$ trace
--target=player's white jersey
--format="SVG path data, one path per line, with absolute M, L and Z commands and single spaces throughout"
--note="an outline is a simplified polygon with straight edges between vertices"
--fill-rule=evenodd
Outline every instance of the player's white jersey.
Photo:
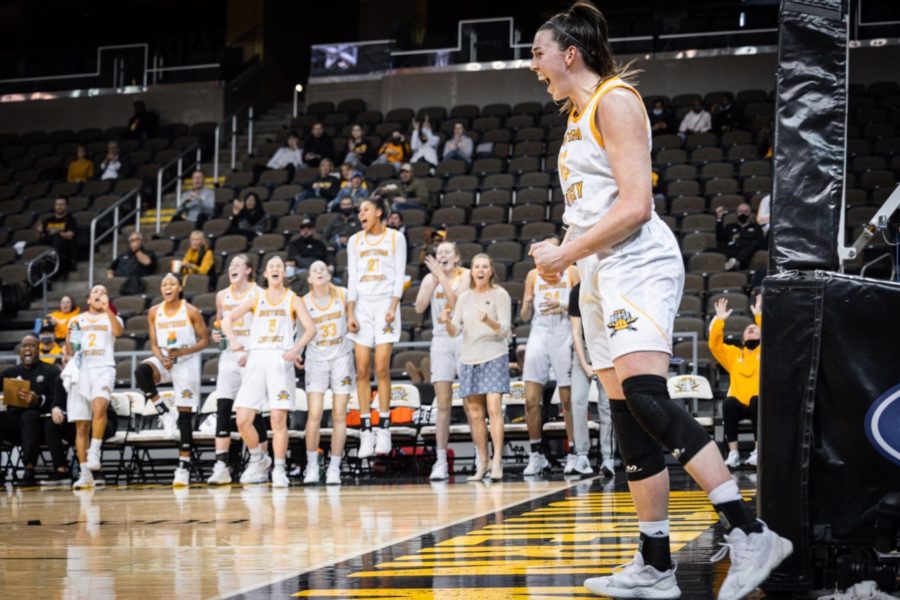
M 256 304 L 253 310 L 254 315 L 250 328 L 248 349 L 288 350 L 294 345 L 296 330 L 296 316 L 291 305 L 296 293 L 287 289 L 279 303 L 270 303 L 266 291 L 260 290 Z
M 447 306 L 448 300 L 447 294 L 442 285 L 438 282 L 431 299 L 431 316 L 433 327 L 433 337 L 448 336 L 446 329 L 446 325 L 437 321 L 439 317 Z M 458 282 L 465 272 L 464 269 L 457 267 L 451 275 L 450 280 L 451 285 L 455 290 Z M 457 295 L 462 292 L 457 291 Z
M 406 241 L 404 235 L 393 229 L 387 228 L 380 236 L 371 236 L 363 231 L 357 232 L 348 240 L 349 299 L 354 302 L 360 297 L 379 297 L 386 298 L 402 296 L 406 262 Z
M 346 312 L 347 290 L 342 287 L 332 286 L 332 291 L 328 300 L 321 305 L 317 303 L 314 292 L 310 291 L 302 298 L 316 328 L 316 335 L 306 348 L 306 361 L 330 361 L 353 351 L 353 345 L 347 336 L 347 316 Z
M 250 288 L 242 295 L 238 296 L 231 285 L 225 290 L 222 305 L 222 312 L 223 316 L 228 314 L 245 300 L 249 297 L 254 297 L 263 290 L 254 283 L 250 283 Z M 247 312 L 239 319 L 232 324 L 234 334 L 239 343 L 247 348 L 250 338 L 250 328 L 254 316 L 251 312 Z
M 158 305 L 155 320 L 155 333 L 158 346 L 164 353 L 166 348 L 182 348 L 195 345 L 197 341 L 196 332 L 188 314 L 186 300 L 181 300 L 178 308 L 173 315 L 167 315 L 164 304 Z
M 565 310 L 556 313 L 546 314 L 542 311 L 541 306 L 545 301 L 554 300 L 561 305 L 568 306 L 571 289 L 573 284 L 569 275 L 569 268 L 561 273 L 560 281 L 553 283 L 546 282 L 537 272 L 534 281 L 534 312 L 531 323 L 533 327 L 554 327 L 561 326 L 570 327 L 568 315 Z
M 114 349 L 115 337 L 112 332 L 109 316 L 105 313 L 95 314 L 85 312 L 73 318 L 69 324 L 77 322 L 81 332 L 81 366 L 89 368 L 100 367 L 115 367 Z M 114 317 L 120 321 L 119 317 Z

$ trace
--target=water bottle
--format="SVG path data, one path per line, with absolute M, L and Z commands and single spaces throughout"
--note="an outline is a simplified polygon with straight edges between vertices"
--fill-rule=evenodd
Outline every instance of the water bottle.
M 174 365 L 177 361 L 177 357 L 171 357 L 171 350 L 176 349 L 178 344 L 177 336 L 175 331 L 169 331 L 167 338 L 166 347 L 166 356 L 170 358 L 171 361 Z
M 72 351 L 77 354 L 81 349 L 83 337 L 83 333 L 78 322 L 74 321 L 69 325 L 70 338 L 69 338 Z
M 221 326 L 220 321 L 215 320 L 213 324 L 213 333 L 222 336 L 218 343 L 218 347 L 220 350 L 224 350 L 228 347 L 228 343 L 227 339 L 224 335 Z

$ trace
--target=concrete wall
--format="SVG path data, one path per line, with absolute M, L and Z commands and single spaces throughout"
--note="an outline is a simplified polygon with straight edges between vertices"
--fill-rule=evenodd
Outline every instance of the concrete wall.
M 159 114 L 161 123 L 177 122 L 190 124 L 205 121 L 220 122 L 224 117 L 224 89 L 220 83 L 214 81 L 152 86 L 146 92 L 138 94 L 116 94 L 92 97 L 0 103 L 0 133 L 23 133 L 36 130 L 50 131 L 60 129 L 106 128 L 126 125 L 133 112 L 133 102 L 138 99 L 144 100 L 148 108 Z

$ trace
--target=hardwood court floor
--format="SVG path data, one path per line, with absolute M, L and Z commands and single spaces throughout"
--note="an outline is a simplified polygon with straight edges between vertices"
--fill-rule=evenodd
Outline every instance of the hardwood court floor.
M 637 542 L 636 517 L 621 474 L 615 481 L 506 481 L 500 484 L 418 483 L 287 489 L 194 486 L 186 491 L 147 485 L 79 492 L 4 489 L 0 499 L 0 588 L 3 598 L 198 598 L 234 596 L 246 598 L 326 598 L 469 599 L 592 597 L 580 585 L 585 577 L 602 574 L 631 558 Z M 707 562 L 722 534 L 705 496 L 674 470 L 671 503 L 672 539 L 683 598 L 712 598 L 727 568 L 727 561 L 713 566 Z M 752 481 L 741 475 L 742 488 L 752 488 Z

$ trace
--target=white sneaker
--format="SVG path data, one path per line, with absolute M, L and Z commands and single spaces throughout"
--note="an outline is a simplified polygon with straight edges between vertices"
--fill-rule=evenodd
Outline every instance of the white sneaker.
M 566 461 L 563 472 L 567 475 L 572 474 L 575 470 L 575 465 L 577 461 L 577 455 L 571 453 L 566 455 Z
M 319 475 L 320 473 L 318 464 L 308 463 L 304 471 L 304 477 L 303 481 L 304 485 L 317 484 L 319 483 Z
M 179 467 L 175 469 L 172 487 L 188 487 L 190 483 L 190 474 L 188 470 L 182 467 Z
M 757 466 L 757 450 L 753 450 L 747 459 L 744 464 L 755 467 Z
M 230 470 L 226 464 L 216 460 L 211 476 L 207 480 L 208 485 L 223 485 L 230 484 L 232 480 Z
M 159 420 L 163 427 L 164 432 L 166 436 L 176 440 L 179 436 L 179 433 L 177 423 L 177 419 L 171 410 L 167 409 L 165 412 L 159 415 Z
M 896 600 L 896 597 L 887 594 L 879 590 L 876 582 L 870 580 L 858 583 L 852 586 L 842 593 L 837 591 L 833 594 L 825 596 L 821 596 L 818 600 Z
M 738 451 L 730 451 L 725 461 L 725 465 L 731 469 L 737 468 L 740 464 L 740 457 Z
M 101 449 L 88 448 L 86 467 L 91 471 L 97 471 L 101 469 Z
M 589 476 L 595 474 L 586 455 L 578 455 L 575 461 L 574 473 L 575 472 L 583 476 Z
M 718 600 L 738 600 L 746 595 L 766 580 L 773 569 L 792 553 L 793 546 L 790 541 L 779 536 L 762 523 L 763 532 L 747 534 L 740 528 L 736 528 L 726 535 L 722 549 L 711 558 L 711 563 L 720 560 L 729 553 L 731 564 L 725 579 L 719 591 Z
M 94 488 L 94 479 L 91 470 L 87 468 L 82 468 L 79 477 L 74 483 L 72 487 L 73 490 L 91 489 Z
M 448 462 L 436 462 L 433 466 L 429 479 L 432 481 L 442 481 L 448 479 L 449 475 L 448 470 Z
M 606 478 L 613 478 L 615 474 L 615 464 L 613 460 L 609 459 L 604 459 L 601 464 L 600 471 L 602 475 Z
M 681 592 L 677 584 L 674 568 L 661 572 L 652 566 L 645 565 L 641 553 L 637 552 L 634 557 L 633 561 L 621 567 L 611 575 L 603 577 L 592 578 L 585 581 L 583 585 L 594 594 L 618 598 L 672 599 L 681 597 Z
M 729 258 L 726 262 L 724 266 L 725 271 L 730 271 L 736 268 L 739 264 L 736 258 Z
M 240 477 L 240 484 L 263 484 L 268 482 L 268 472 L 264 467 L 262 461 L 250 462 Z
M 375 455 L 375 434 L 370 430 L 362 430 L 360 433 L 360 444 L 357 455 L 358 458 L 369 458 Z
M 335 485 L 341 485 L 341 472 L 339 467 L 329 466 L 326 471 L 326 485 L 334 486 Z
M 392 445 L 390 429 L 379 427 L 375 431 L 375 455 L 387 455 L 391 453 Z
M 543 454 L 536 452 L 532 452 L 529 457 L 529 462 L 522 474 L 525 476 L 539 476 L 545 469 L 549 468 L 549 462 Z
M 273 464 L 273 459 L 267 454 L 263 454 L 261 461 L 262 466 L 263 470 L 267 473 L 271 468 Z
M 272 470 L 272 488 L 285 488 L 289 487 L 289 480 L 285 471 L 284 467 L 278 467 Z

